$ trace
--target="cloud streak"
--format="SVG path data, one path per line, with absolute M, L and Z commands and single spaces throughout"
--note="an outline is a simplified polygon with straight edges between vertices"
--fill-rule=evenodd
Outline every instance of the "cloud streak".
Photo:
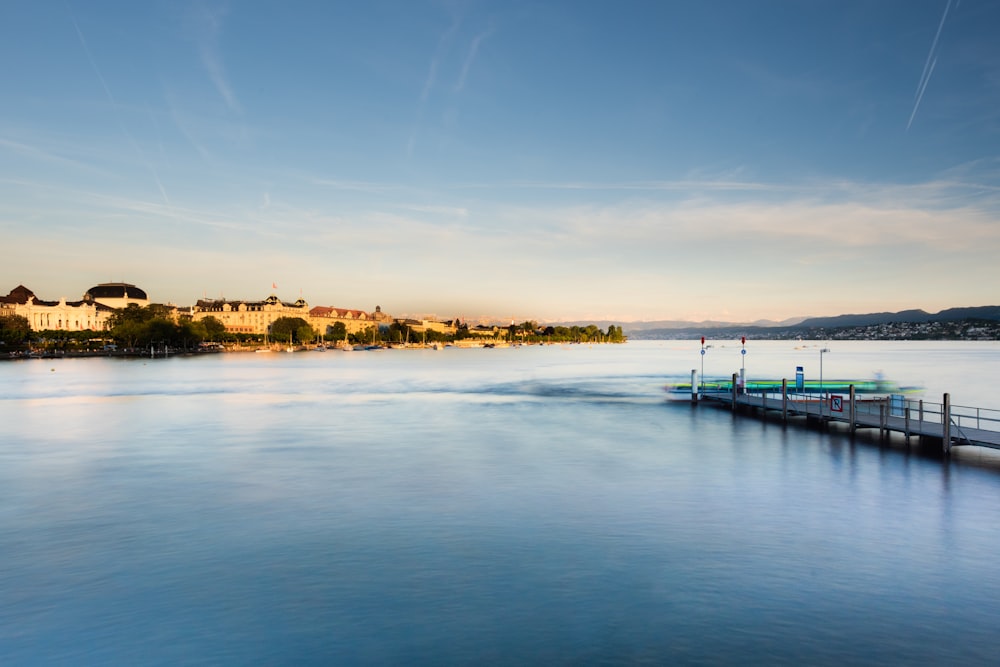
M 906 127 L 907 132 L 910 129 L 920 104 L 937 62 L 937 58 L 935 52 L 940 36 L 951 6 L 951 0 L 948 0 L 934 38 L 932 42 L 918 86 L 915 95 L 914 105 Z
M 412 155 L 416 145 L 417 137 L 421 126 L 425 107 L 436 83 L 439 67 L 449 51 L 453 39 L 461 24 L 461 20 L 457 17 L 451 25 L 439 38 L 428 67 L 428 72 L 423 84 L 418 101 L 413 128 L 407 141 L 406 152 L 408 157 Z
M 141 162 L 149 172 L 164 202 L 169 204 L 170 200 L 155 167 L 146 157 L 122 121 L 119 112 L 119 107 L 101 71 L 92 55 L 86 40 L 75 18 L 70 16 L 81 45 L 91 66 L 101 85 L 110 103 L 118 125 L 121 131 Z
M 491 25 L 488 29 L 474 37 L 470 44 L 469 49 L 463 62 L 458 79 L 454 87 L 454 93 L 459 93 L 464 89 L 469 72 L 476 57 L 481 44 L 484 40 L 492 34 L 493 29 Z
M 198 53 L 203 66 L 210 80 L 230 110 L 238 114 L 242 114 L 242 107 L 229 81 L 223 61 L 219 52 L 218 37 L 225 12 L 221 10 L 213 12 L 203 5 L 200 12 L 201 23 L 198 36 Z

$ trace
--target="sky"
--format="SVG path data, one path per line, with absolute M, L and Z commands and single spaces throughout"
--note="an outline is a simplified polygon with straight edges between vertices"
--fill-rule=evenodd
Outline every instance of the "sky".
M 1000 4 L 988 0 L 530 1 L 275 2 L 191 0 L 109 1 L 40 0 L 4 3 L 0 16 L 0 293 L 24 283 L 42 299 L 76 299 L 99 282 L 124 281 L 141 286 L 155 302 L 189 305 L 201 297 L 259 301 L 273 292 L 284 300 L 410 315 L 552 321 L 720 320 L 737 321 L 1000 304 Z

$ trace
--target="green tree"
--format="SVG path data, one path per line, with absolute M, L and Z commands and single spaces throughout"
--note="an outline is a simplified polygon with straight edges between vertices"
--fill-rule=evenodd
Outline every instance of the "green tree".
M 342 341 L 346 339 L 347 333 L 346 325 L 342 322 L 338 321 L 331 326 L 327 326 L 326 340 L 335 341 Z
M 213 316 L 207 316 L 197 321 L 203 328 L 205 340 L 214 342 L 218 342 L 224 339 L 226 334 L 226 327 L 222 322 Z
M 404 343 L 408 338 L 408 328 L 405 322 L 399 321 L 393 321 L 389 326 L 389 341 Z
M 283 342 L 287 341 L 292 342 L 298 334 L 300 342 L 307 342 L 312 339 L 314 335 L 310 326 L 303 318 L 295 317 L 282 317 L 275 320 L 270 327 L 271 336 L 276 340 Z M 306 335 L 305 341 L 301 337 L 302 333 Z
M 5 315 L 0 318 L 0 340 L 6 344 L 11 345 L 19 345 L 29 340 L 31 333 L 30 323 L 25 317 L 18 315 Z
M 317 337 L 315 331 L 307 322 L 295 330 L 295 336 L 297 341 L 301 344 L 306 344 L 312 341 Z

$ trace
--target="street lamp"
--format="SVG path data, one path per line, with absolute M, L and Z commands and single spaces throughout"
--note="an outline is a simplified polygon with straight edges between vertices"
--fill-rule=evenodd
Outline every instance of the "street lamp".
M 704 389 L 704 358 L 706 353 L 705 342 L 705 338 L 703 335 L 701 338 L 701 348 L 700 352 L 701 358 L 701 368 L 700 383 L 699 398 L 701 400 Z
M 823 376 L 823 353 L 828 353 L 831 351 L 827 348 L 822 348 L 819 350 L 820 356 L 820 389 L 821 401 L 824 397 Z
M 742 349 L 741 350 L 741 368 L 740 381 L 741 393 L 746 393 L 746 385 L 745 364 L 746 350 L 745 345 L 746 341 L 746 337 L 742 335 L 741 340 Z

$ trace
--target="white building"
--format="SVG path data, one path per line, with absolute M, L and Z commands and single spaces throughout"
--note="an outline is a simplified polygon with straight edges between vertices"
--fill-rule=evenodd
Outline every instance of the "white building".
M 87 299 L 69 302 L 62 298 L 58 301 L 46 301 L 39 299 L 29 288 L 19 285 L 5 297 L 0 297 L 0 308 L 5 312 L 25 317 L 33 331 L 54 330 L 70 331 L 101 330 L 107 328 L 107 321 L 114 309 L 102 303 Z

